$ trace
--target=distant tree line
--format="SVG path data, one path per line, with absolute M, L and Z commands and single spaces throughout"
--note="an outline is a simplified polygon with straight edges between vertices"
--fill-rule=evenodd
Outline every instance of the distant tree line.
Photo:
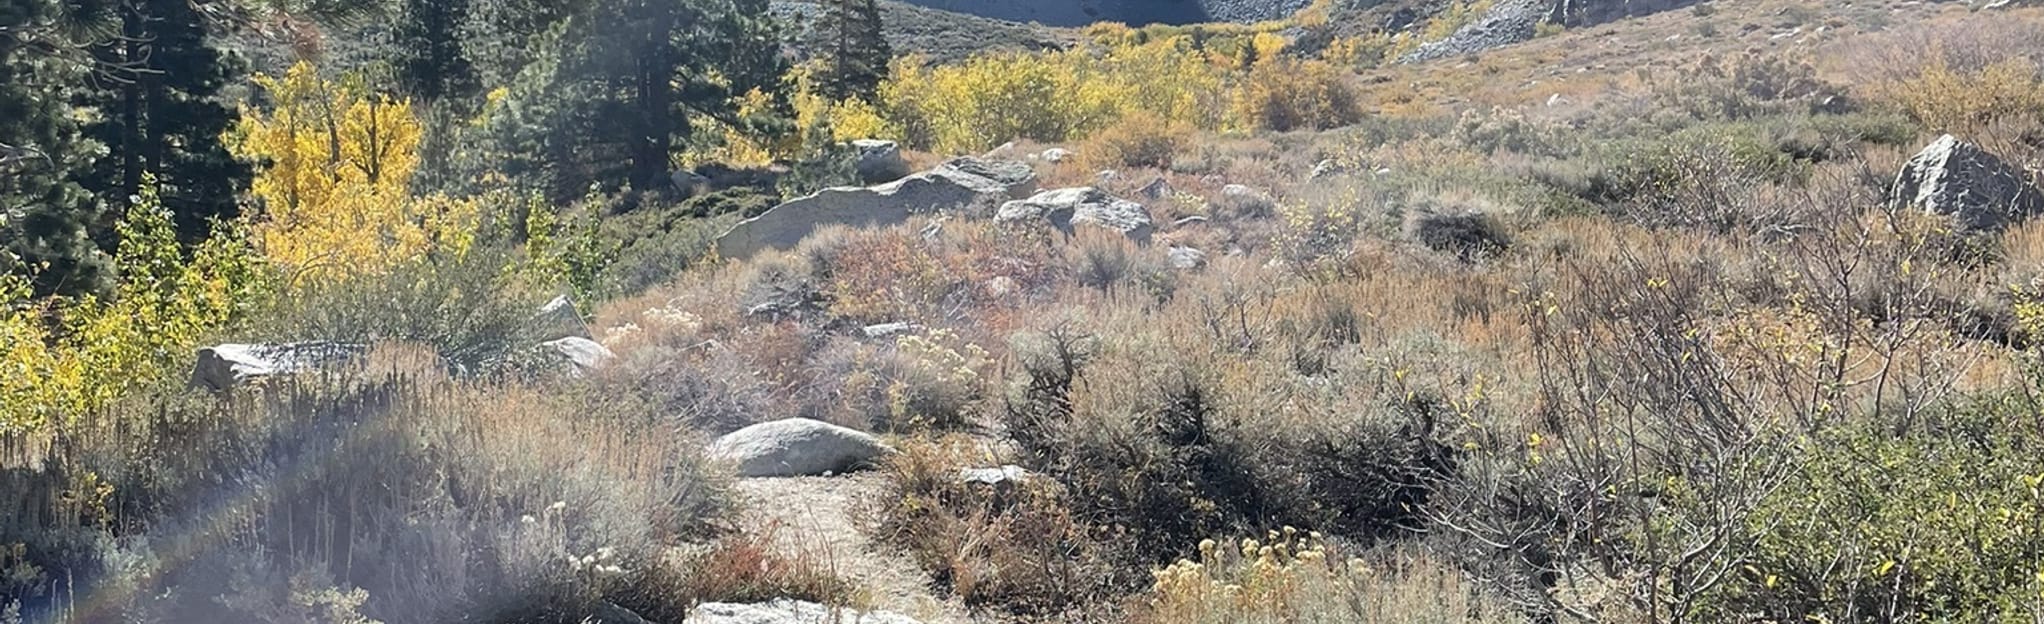
M 711 125 L 765 135 L 793 133 L 788 76 L 796 55 L 763 0 L 395 0 L 388 5 L 282 0 L 0 0 L 0 270 L 29 277 L 38 296 L 103 293 L 117 277 L 106 259 L 119 242 L 113 224 L 149 184 L 186 245 L 195 245 L 244 212 L 261 219 L 265 207 L 248 192 L 253 174 L 266 164 L 235 159 L 228 148 L 241 105 L 261 110 L 268 94 L 250 86 L 247 53 L 267 24 L 315 24 L 326 37 L 346 39 L 373 32 L 380 41 L 367 59 L 321 66 L 322 72 L 363 74 L 374 91 L 413 102 L 426 124 L 422 164 L 412 184 L 422 190 L 471 194 L 508 184 L 565 201 L 591 191 L 655 190 L 666 186 L 680 154 L 708 139 Z M 891 61 L 876 0 L 822 0 L 822 16 L 805 48 L 817 57 L 816 88 L 833 99 L 872 98 Z

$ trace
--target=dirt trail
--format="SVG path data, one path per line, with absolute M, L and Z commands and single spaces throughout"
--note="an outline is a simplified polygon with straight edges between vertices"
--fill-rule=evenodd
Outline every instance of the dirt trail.
M 959 601 L 940 598 L 930 589 L 930 579 L 906 555 L 871 540 L 854 519 L 861 505 L 869 505 L 882 490 L 884 479 L 873 472 L 830 477 L 762 478 L 740 479 L 737 490 L 747 501 L 747 527 L 779 526 L 775 538 L 791 551 L 813 553 L 835 572 L 869 594 L 873 608 L 912 616 L 927 624 L 969 624 L 973 621 Z

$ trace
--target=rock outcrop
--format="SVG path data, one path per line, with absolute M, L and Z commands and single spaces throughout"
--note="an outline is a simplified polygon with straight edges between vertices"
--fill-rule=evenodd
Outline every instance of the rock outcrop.
M 1902 168 L 1890 192 L 1890 201 L 1898 208 L 1912 208 L 1954 217 L 1962 228 L 1974 230 L 1999 229 L 2044 211 L 2044 192 L 2032 185 L 2028 175 L 1978 146 L 1945 134 L 1916 155 Z
M 697 606 L 687 614 L 685 621 L 689 624 L 920 624 L 917 620 L 903 615 L 882 611 L 863 612 L 842 608 L 833 608 L 811 602 L 782 599 L 763 603 L 705 603 Z
M 746 258 L 766 249 L 790 249 L 815 230 L 828 224 L 858 227 L 882 227 L 906 222 L 912 215 L 991 208 L 1005 201 L 1026 195 L 1035 189 L 1035 175 L 1026 164 L 966 158 L 955 159 L 933 170 L 877 186 L 833 188 L 787 202 L 740 223 L 717 240 L 717 253 L 724 258 Z
M 819 421 L 802 418 L 791 418 L 752 425 L 718 438 L 707 449 L 713 459 L 735 463 L 741 477 L 811 476 L 842 472 L 870 464 L 893 450 L 871 434 Z
M 866 184 L 878 184 L 900 179 L 908 174 L 908 164 L 902 155 L 898 144 L 893 141 L 865 139 L 851 141 L 851 147 L 856 151 L 855 171 Z
M 1154 232 L 1151 216 L 1142 204 L 1113 197 L 1094 187 L 1078 187 L 1047 191 L 1023 200 L 1011 201 L 1002 206 L 996 216 L 996 222 L 1004 225 L 1029 224 L 1046 222 L 1069 237 L 1079 225 L 1098 227 L 1118 232 L 1141 244 L 1147 244 Z
M 259 379 L 308 371 L 340 365 L 353 361 L 368 352 L 366 345 L 319 341 L 315 342 L 253 344 L 223 344 L 199 349 L 189 385 L 219 391 L 227 390 Z
M 1400 59 L 1404 62 L 1418 62 L 1481 52 L 1530 40 L 1535 36 L 1537 24 L 1551 12 L 1550 0 L 1501 0 L 1482 16 L 1442 40 L 1424 43 Z
M 604 367 L 616 359 L 616 355 L 604 345 L 584 337 L 570 336 L 539 344 L 539 348 L 543 355 L 559 365 L 561 371 L 571 376 L 579 376 Z
M 539 339 L 550 340 L 567 337 L 593 338 L 587 325 L 580 315 L 579 308 L 566 294 L 551 300 L 539 308 L 530 321 Z

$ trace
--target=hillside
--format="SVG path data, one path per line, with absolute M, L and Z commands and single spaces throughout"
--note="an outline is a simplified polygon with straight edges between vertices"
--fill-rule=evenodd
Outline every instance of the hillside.
M 2044 6 L 2036 2 L 1879 0 L 1035 0 L 402 0 L 385 3 L 0 0 L 0 100 L 0 624 L 1374 624 L 1995 623 L 2044 621 Z
M 1248 23 L 1285 18 L 1305 6 L 1312 0 L 905 0 L 918 6 L 1017 22 L 1034 22 L 1049 26 L 1074 27 L 1105 21 L 1133 24 L 1190 24 L 1206 22 L 1231 22 Z
M 921 53 L 940 63 L 956 62 L 976 53 L 994 51 L 1033 51 L 1062 48 L 1071 44 L 1075 38 L 1066 32 L 1033 24 L 1021 23 L 967 12 L 949 11 L 892 0 L 884 0 L 881 5 L 886 37 L 896 51 Z M 786 16 L 796 40 L 807 40 L 808 26 L 820 12 L 815 2 L 803 0 L 786 0 L 773 3 L 776 14 Z

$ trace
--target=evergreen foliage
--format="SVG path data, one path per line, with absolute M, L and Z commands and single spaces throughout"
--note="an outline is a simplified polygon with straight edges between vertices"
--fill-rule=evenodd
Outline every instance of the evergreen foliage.
M 186 0 L 133 0 L 114 7 L 120 23 L 119 35 L 93 45 L 92 54 L 98 65 L 81 99 L 99 110 L 99 119 L 85 128 L 86 135 L 106 146 L 109 154 L 78 179 L 80 184 L 97 195 L 107 206 L 123 206 L 142 194 L 143 179 L 153 175 L 161 187 L 155 190 L 170 213 L 180 240 L 190 246 L 205 238 L 216 220 L 231 219 L 239 214 L 237 194 L 246 186 L 251 170 L 228 153 L 221 138 L 234 121 L 234 114 L 217 96 L 239 73 L 234 61 L 214 47 L 208 32 L 208 17 L 199 10 L 204 5 Z
M 103 289 L 110 274 L 107 260 L 88 236 L 88 230 L 100 220 L 101 209 L 70 176 L 90 163 L 91 146 L 82 136 L 65 96 L 89 70 L 63 26 L 91 16 L 80 12 L 85 5 L 70 6 L 51 0 L 0 0 L 0 23 L 25 25 L 16 29 L 0 30 L 0 272 L 32 274 L 34 294 L 78 294 Z
M 882 19 L 876 0 L 824 0 L 824 27 L 818 31 L 822 40 L 815 42 L 814 47 L 823 51 L 825 66 L 817 82 L 819 92 L 833 100 L 859 99 L 873 102 L 881 83 L 886 77 L 893 52 L 884 36 Z

